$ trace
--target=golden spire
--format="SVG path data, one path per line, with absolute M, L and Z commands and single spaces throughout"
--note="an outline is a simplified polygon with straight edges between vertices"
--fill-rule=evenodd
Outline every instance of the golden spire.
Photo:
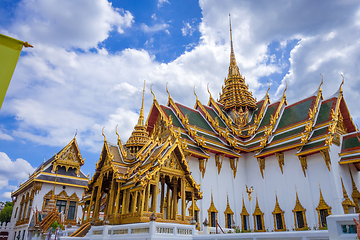
M 231 47 L 230 62 L 230 66 L 232 65 L 236 65 L 236 61 L 233 47 L 232 34 L 231 21 L 231 17 L 229 13 L 229 17 L 230 33 Z
M 251 110 L 256 110 L 256 104 L 255 100 L 252 95 L 252 93 L 248 90 L 248 86 L 245 83 L 245 78 L 241 76 L 238 65 L 237 65 L 234 52 L 232 37 L 232 32 L 230 15 L 229 13 L 230 35 L 231 52 L 230 55 L 230 63 L 228 71 L 228 76 L 225 80 L 225 87 L 222 88 L 222 92 L 220 96 L 219 102 L 224 105 L 224 110 L 228 110 L 231 111 L 232 109 L 239 110 L 239 108 L 244 108 L 241 110 L 245 111 L 245 107 Z
M 126 141 L 125 147 L 129 148 L 131 154 L 134 155 L 144 146 L 149 139 L 149 135 L 147 131 L 146 132 L 146 127 L 144 123 L 144 112 L 143 107 L 144 103 L 145 85 L 145 80 L 144 82 L 144 86 L 143 90 L 142 103 L 140 111 L 140 115 L 139 118 L 138 123 L 135 127 L 130 137 L 127 142 Z M 154 96 L 154 101 L 155 99 L 155 94 Z
M 143 126 L 144 126 L 144 110 L 143 108 L 144 102 L 145 86 L 145 79 L 144 81 L 143 94 L 142 99 L 142 103 L 140 111 L 140 117 L 139 115 L 138 125 Z
M 340 172 L 341 183 L 342 183 L 343 199 L 342 204 L 344 211 L 345 214 L 354 213 L 349 211 L 349 207 L 355 207 L 355 204 L 353 202 L 348 196 L 347 192 L 345 188 L 341 174 Z

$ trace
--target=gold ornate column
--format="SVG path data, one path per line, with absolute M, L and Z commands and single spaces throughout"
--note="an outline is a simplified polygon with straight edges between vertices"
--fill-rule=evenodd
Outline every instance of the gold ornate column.
M 177 199 L 177 192 L 178 180 L 175 176 L 174 179 L 175 179 L 174 184 L 173 199 L 173 219 L 176 220 L 177 218 L 177 206 L 178 208 Z
M 194 191 L 191 192 L 192 202 L 192 206 L 194 206 L 195 206 L 194 195 Z M 192 210 L 192 215 L 194 218 L 195 214 L 195 208 L 193 207 Z
M 119 212 L 120 198 L 120 183 L 117 183 L 117 190 L 116 203 L 115 214 L 115 218 L 116 218 Z
M 102 173 L 99 178 L 101 179 L 98 180 L 99 182 L 97 193 L 95 205 L 94 212 L 94 214 L 93 214 L 95 219 L 98 219 L 100 210 L 101 196 L 103 194 L 101 194 L 103 178 L 103 177 Z
M 150 182 L 148 182 L 146 191 L 145 196 L 145 206 L 144 211 L 147 212 L 149 211 L 149 199 L 150 189 L 151 185 Z
M 124 213 L 128 213 L 129 212 L 130 196 L 130 189 L 127 189 L 125 195 L 126 193 L 126 197 L 124 205 L 125 206 Z
M 156 178 L 156 183 L 153 187 L 152 194 L 152 203 L 151 201 L 152 205 L 151 208 L 152 212 L 156 213 L 157 211 L 157 199 L 159 184 L 159 175 L 158 173 L 156 177 L 155 180 Z
M 115 192 L 115 188 L 114 183 L 115 179 L 113 177 L 111 184 L 111 186 L 109 192 L 109 197 L 106 209 L 106 215 L 108 216 L 112 215 L 113 211 L 114 202 Z
M 122 209 L 121 214 L 125 214 L 126 212 L 126 207 L 127 203 L 126 205 L 127 195 L 127 190 L 123 190 L 122 193 L 123 191 L 122 207 Z
M 91 196 L 90 201 L 88 208 L 87 216 L 86 221 L 88 221 L 90 219 L 91 209 L 93 202 L 93 200 L 95 188 L 94 186 L 92 192 Z
M 131 211 L 133 214 L 136 210 L 137 202 L 138 191 L 134 191 L 136 192 L 133 192 L 133 199 L 131 207 Z
M 181 189 L 182 205 L 182 221 L 185 221 L 186 213 L 186 205 L 185 201 L 186 199 L 185 184 L 185 180 L 183 177 L 181 180 Z
M 169 185 L 167 185 L 167 214 L 166 218 L 169 219 L 171 218 L 171 206 L 170 208 L 171 204 L 171 199 L 170 194 L 171 194 L 170 190 L 171 190 Z
M 161 179 L 161 198 L 160 209 L 160 213 L 161 213 L 165 212 L 163 211 L 164 209 L 163 210 L 164 206 L 164 199 L 165 183 L 165 177 L 164 175 Z
M 142 215 L 144 210 L 145 200 L 145 196 L 146 188 L 145 186 L 142 190 L 142 195 L 141 204 L 140 208 L 141 206 L 140 212 L 142 217 Z

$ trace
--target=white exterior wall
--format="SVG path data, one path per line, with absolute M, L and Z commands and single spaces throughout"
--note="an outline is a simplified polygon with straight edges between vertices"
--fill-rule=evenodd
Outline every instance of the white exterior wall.
M 22 239 L 23 230 L 26 230 L 24 240 L 26 240 L 28 236 L 27 230 L 30 223 L 17 226 L 15 225 L 20 216 L 20 204 L 22 197 L 27 195 L 31 193 L 31 189 L 26 191 L 18 196 L 13 209 L 11 220 L 9 226 L 14 230 L 9 231 L 9 235 L 8 240 L 14 240 L 14 233 L 17 237 L 19 230 L 21 233 L 20 240 Z M 44 199 L 44 195 L 46 195 L 49 191 L 53 190 L 54 186 L 53 184 L 43 183 L 41 189 L 38 193 L 34 195 L 32 206 L 32 210 L 37 208 L 40 212 L 42 209 Z M 83 194 L 84 188 L 75 187 L 71 186 L 66 186 L 65 190 L 68 196 L 71 196 L 75 192 L 80 200 Z M 55 190 L 55 195 L 57 195 L 64 190 L 62 185 L 56 185 Z M 78 204 L 76 216 L 76 220 L 82 217 L 82 209 Z M 29 220 L 31 220 L 34 211 L 30 211 Z M 16 219 L 15 216 L 16 208 L 18 208 Z
M 224 158 L 220 174 L 218 174 L 215 162 L 215 155 L 211 154 L 207 164 L 204 178 L 202 178 L 199 166 L 198 159 L 191 157 L 189 163 L 190 170 L 196 182 L 201 184 L 201 191 L 203 191 L 203 199 L 198 201 L 197 205 L 200 209 L 199 220 L 201 227 L 203 221 L 209 216 L 207 211 L 210 206 L 211 200 L 211 191 L 213 195 L 214 204 L 218 211 L 218 221 L 221 227 L 225 227 L 225 218 L 224 214 L 227 204 L 227 195 L 228 193 L 230 206 L 234 214 L 234 219 L 236 226 L 241 226 L 240 213 L 242 209 L 242 197 L 244 195 L 245 205 L 250 215 L 249 220 L 250 228 L 254 230 L 254 220 L 252 215 L 255 208 L 257 195 L 260 209 L 264 214 L 265 229 L 270 231 L 274 229 L 274 219 L 272 213 L 274 210 L 276 201 L 275 196 L 276 191 L 279 204 L 284 213 L 286 228 L 291 231 L 295 226 L 293 210 L 296 202 L 296 188 L 300 202 L 306 210 L 306 220 L 309 228 L 318 227 L 318 215 L 316 209 L 320 201 L 319 183 L 325 202 L 332 207 L 331 211 L 333 215 L 345 214 L 344 213 L 341 203 L 343 197 L 340 176 L 340 170 L 348 194 L 351 200 L 352 186 L 349 171 L 349 165 L 338 165 L 340 148 L 332 144 L 330 154 L 331 163 L 329 172 L 322 155 L 319 153 L 307 156 L 307 168 L 305 177 L 299 160 L 296 155 L 297 151 L 296 149 L 284 152 L 284 158 L 283 175 L 281 172 L 276 156 L 272 155 L 265 158 L 265 163 L 264 178 L 262 178 L 258 162 L 253 153 L 249 153 L 243 154 L 238 163 L 236 178 L 234 179 L 228 158 Z M 246 189 L 246 184 L 249 188 L 253 186 L 255 191 L 252 195 L 252 200 L 250 203 Z M 352 174 L 356 183 L 359 184 L 359 178 L 356 169 L 351 165 Z

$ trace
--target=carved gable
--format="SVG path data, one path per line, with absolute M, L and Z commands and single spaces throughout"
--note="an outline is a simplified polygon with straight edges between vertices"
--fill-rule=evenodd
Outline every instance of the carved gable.
M 76 169 L 76 173 L 78 176 L 80 172 L 80 168 L 84 163 L 84 161 L 81 156 L 80 152 L 76 143 L 75 138 L 74 138 L 72 142 L 71 142 L 62 150 L 57 154 L 55 154 L 52 172 L 56 172 L 58 166 L 63 167 L 65 167 L 67 172 L 69 168 L 73 168 Z
M 177 158 L 175 154 L 173 153 L 171 153 L 170 157 L 165 161 L 163 166 L 164 168 L 168 168 L 173 170 L 177 170 L 183 172 L 184 172 L 184 171 Z

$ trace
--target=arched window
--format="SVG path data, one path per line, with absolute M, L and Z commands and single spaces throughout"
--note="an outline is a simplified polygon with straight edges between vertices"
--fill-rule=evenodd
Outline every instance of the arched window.
M 260 210 L 258 202 L 258 198 L 256 196 L 256 203 L 255 210 L 253 214 L 254 220 L 254 224 L 255 228 L 254 231 L 257 232 L 263 232 L 265 231 L 264 220 L 264 213 Z
M 210 227 L 216 227 L 217 217 L 218 210 L 216 208 L 213 201 L 213 195 L 211 192 L 211 204 L 208 210 L 209 224 Z
M 305 215 L 306 210 L 301 204 L 299 200 L 297 192 L 296 193 L 296 203 L 294 209 L 292 210 L 294 215 L 294 219 L 295 227 L 296 230 L 303 230 L 308 228 L 306 218 L 306 213 Z
M 285 221 L 284 216 L 284 211 L 281 209 L 279 204 L 278 201 L 277 194 L 276 196 L 276 201 L 274 211 L 272 212 L 274 219 L 274 225 L 275 231 L 281 231 L 286 229 Z

